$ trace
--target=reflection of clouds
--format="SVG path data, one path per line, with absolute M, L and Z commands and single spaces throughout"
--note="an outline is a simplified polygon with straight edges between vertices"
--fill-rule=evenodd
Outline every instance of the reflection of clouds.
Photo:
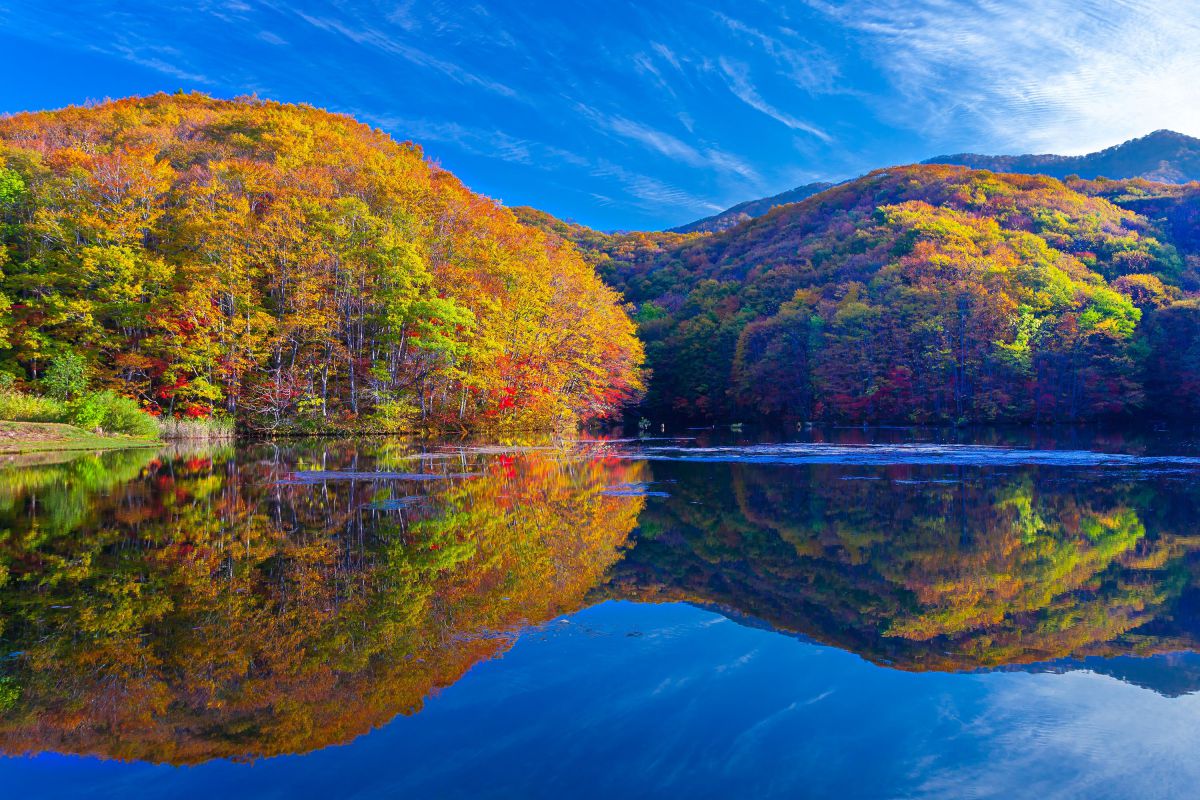
M 920 765 L 918 786 L 910 797 L 977 797 L 986 798 L 1037 797 L 1046 800 L 1173 797 L 1190 797 L 1200 776 L 1200 722 L 1200 695 L 1170 698 L 1093 673 L 1075 672 L 1058 675 L 995 675 L 979 679 L 991 690 L 979 715 L 963 721 L 961 738 L 978 746 L 978 757 L 951 764 L 944 757 L 930 756 Z
M 717 665 L 714 670 L 718 673 L 722 673 L 728 671 L 737 669 L 748 664 L 754 659 L 758 652 L 757 650 L 751 650 L 726 663 Z
M 1193 755 L 1199 741 L 1200 695 L 1173 700 L 1093 673 L 906 674 L 871 666 L 834 649 L 789 643 L 768 632 L 728 624 L 723 631 L 703 633 L 705 625 L 672 623 L 667 637 L 629 642 L 621 655 L 607 654 L 601 685 L 615 687 L 602 701 L 572 712 L 585 714 L 587 730 L 596 734 L 649 725 L 654 734 L 641 739 L 636 752 L 622 752 L 626 772 L 683 794 L 700 783 L 718 797 L 739 784 L 745 796 L 791 796 L 943 798 L 1041 798 L 1050 799 L 1187 797 L 1200 772 Z M 693 616 L 703 613 L 679 607 L 641 607 L 648 615 Z M 753 669 L 731 670 L 727 666 L 746 661 L 753 652 Z M 617 603 L 628 613 L 639 608 Z

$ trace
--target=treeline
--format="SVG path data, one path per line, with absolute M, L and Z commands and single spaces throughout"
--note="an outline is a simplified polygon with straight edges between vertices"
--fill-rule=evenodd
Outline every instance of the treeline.
M 1200 412 L 1200 284 L 1188 232 L 1199 205 L 1186 190 L 1176 190 L 1161 209 L 1151 205 L 1156 185 L 1147 182 L 1059 181 L 1041 176 L 1003 175 L 946 166 L 910 166 L 877 171 L 719 234 L 696 237 L 661 234 L 604 235 L 524 214 L 525 219 L 588 249 L 598 271 L 633 302 L 652 377 L 644 413 L 706 419 L 770 418 L 824 421 L 968 422 L 1076 420 L 1128 416 L 1149 408 L 1156 416 Z M 1145 217 L 1119 205 L 1137 203 L 1155 212 Z
M 0 369 L 35 392 L 54 359 L 83 358 L 92 386 L 134 398 L 151 414 L 203 418 L 217 412 L 259 429 L 384 430 L 491 426 L 542 427 L 609 416 L 640 391 L 642 349 L 616 292 L 604 285 L 573 247 L 520 223 L 507 209 L 468 190 L 451 174 L 428 163 L 419 150 L 349 119 L 314 109 L 250 99 L 223 101 L 196 94 L 131 99 L 0 119 L 0 292 Z

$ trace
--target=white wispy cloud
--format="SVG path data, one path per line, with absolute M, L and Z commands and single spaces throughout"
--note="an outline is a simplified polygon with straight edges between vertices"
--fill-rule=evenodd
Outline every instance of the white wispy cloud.
M 760 94 L 749 78 L 748 69 L 744 64 L 723 57 L 717 60 L 721 71 L 726 80 L 729 90 L 742 102 L 792 129 L 807 132 L 825 141 L 832 141 L 832 137 L 816 126 L 799 119 L 767 102 Z
M 606 160 L 601 160 L 588 173 L 594 177 L 616 180 L 627 194 L 626 201 L 642 209 L 659 212 L 664 211 L 703 214 L 723 210 L 722 206 L 700 198 L 683 189 L 653 177 L 638 173 Z
M 393 131 L 398 137 L 428 144 L 452 145 L 458 151 L 481 157 L 500 159 L 545 171 L 554 171 L 567 167 L 585 170 L 592 177 L 614 181 L 624 193 L 619 201 L 601 193 L 589 193 L 602 206 L 629 204 L 644 210 L 658 212 L 667 210 L 676 215 L 689 213 L 703 215 L 723 208 L 662 180 L 630 169 L 606 159 L 593 160 L 550 144 L 511 136 L 503 132 L 443 121 L 376 114 L 353 108 L 350 112 L 358 118 Z M 427 148 L 427 154 L 436 160 L 436 148 Z
M 212 82 L 208 77 L 180 66 L 172 61 L 168 61 L 161 55 L 154 53 L 161 48 L 141 46 L 124 42 L 115 42 L 105 46 L 100 46 L 96 48 L 99 52 L 115 55 L 127 61 L 185 81 L 202 84 L 211 84 Z
M 460 84 L 477 86 L 510 99 L 520 99 L 518 92 L 504 83 L 476 73 L 455 62 L 438 57 L 419 48 L 382 28 L 355 20 L 330 16 L 315 16 L 299 10 L 293 10 L 294 15 L 317 29 L 342 36 L 356 44 L 368 46 L 389 54 L 401 57 L 420 67 L 436 70 Z
M 749 164 L 737 156 L 713 147 L 692 145 L 670 134 L 640 122 L 618 115 L 605 114 L 591 107 L 580 104 L 577 109 L 591 121 L 619 137 L 636 142 L 656 153 L 690 167 L 701 169 L 713 169 L 720 173 L 731 174 L 756 184 L 761 181 L 760 176 Z
M 349 112 L 357 118 L 388 130 L 401 139 L 408 139 L 418 143 L 435 143 L 452 145 L 460 151 L 471 155 L 502 160 L 552 171 L 565 166 L 587 168 L 592 165 L 588 159 L 563 148 L 542 142 L 514 136 L 498 130 L 465 125 L 454 122 L 375 113 L 361 109 L 353 109 Z
M 769 55 L 779 66 L 783 75 L 795 86 L 813 94 L 829 93 L 839 90 L 840 66 L 834 58 L 822 48 L 800 36 L 792 29 L 782 26 L 773 26 L 771 34 L 742 21 L 717 11 L 714 15 L 718 21 L 734 33 L 749 40 Z
M 899 95 L 880 97 L 883 114 L 892 121 L 933 137 L 951 134 L 963 139 L 973 136 L 980 146 L 1000 146 L 1021 151 L 1085 152 L 1163 127 L 1200 135 L 1200 7 L 1192 0 L 978 0 L 853 0 L 849 2 L 807 1 L 863 41 L 863 52 L 874 56 L 876 65 Z
M 651 46 L 654 51 L 665 61 L 678 72 L 682 72 L 682 66 L 678 57 L 672 49 L 666 45 L 655 41 Z

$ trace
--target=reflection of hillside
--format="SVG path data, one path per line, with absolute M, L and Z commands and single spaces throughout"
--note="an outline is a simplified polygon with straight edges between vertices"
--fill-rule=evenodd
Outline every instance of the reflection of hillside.
M 9 753 L 45 750 L 177 763 L 301 752 L 345 741 L 420 707 L 431 693 L 460 679 L 474 664 L 505 652 L 519 630 L 605 597 L 691 601 L 852 651 L 878 663 L 909 670 L 999 667 L 1069 668 L 1064 658 L 1135 655 L 1196 648 L 1200 609 L 1196 525 L 1200 489 L 1187 480 L 1049 468 L 869 467 L 654 462 L 654 498 L 637 496 L 651 476 L 647 463 L 601 457 L 612 450 L 498 449 L 415 455 L 403 445 L 330 445 L 233 453 L 130 451 L 17 471 L 0 469 L 0 654 L 13 654 L 0 662 L 0 749 Z M 1091 667 L 1175 694 L 1194 686 L 1196 669 L 1092 659 Z
M 1173 616 L 1195 568 L 1189 554 L 1200 547 L 1200 536 L 1191 535 L 1197 498 L 1188 483 L 1123 482 L 1108 476 L 1057 473 L 1047 468 L 1000 471 L 912 468 L 788 467 L 672 464 L 656 466 L 656 478 L 677 478 L 671 498 L 648 506 L 637 546 L 618 567 L 606 593 L 652 600 L 678 599 L 718 605 L 853 651 L 871 660 L 906 669 L 965 669 L 1042 661 L 1075 655 L 1159 652 L 1180 649 L 1194 640 Z
M 456 681 L 475 663 L 505 651 L 518 627 L 576 609 L 620 553 L 644 500 L 603 493 L 612 484 L 642 481 L 645 466 L 540 452 L 486 458 L 410 460 L 402 453 L 333 446 L 300 453 L 263 451 L 248 459 L 212 461 L 196 454 L 133 464 L 95 461 L 55 467 L 76 472 L 41 479 L 38 472 L 0 473 L 0 562 L 8 577 L 0 586 L 1 648 L 20 655 L 0 665 L 0 748 L 9 753 L 46 750 L 178 763 L 301 752 L 350 739 L 402 713 L 414 713 L 429 693 Z M 295 480 L 296 470 L 377 470 L 469 473 L 444 481 Z M 92 475 L 105 492 L 86 491 Z

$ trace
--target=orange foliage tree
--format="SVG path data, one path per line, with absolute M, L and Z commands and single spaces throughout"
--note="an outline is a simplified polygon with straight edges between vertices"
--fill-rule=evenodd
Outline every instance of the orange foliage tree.
M 196 94 L 137 98 L 51 112 L 13 115 L 0 120 L 0 214 L 3 224 L 8 369 L 37 380 L 47 360 L 67 347 L 84 353 L 101 383 L 140 399 L 152 412 L 204 416 L 220 408 L 257 427 L 402 429 L 420 426 L 544 426 L 608 416 L 640 392 L 641 347 L 617 294 L 602 283 L 575 248 L 523 224 L 497 203 L 468 191 L 453 175 L 428 163 L 417 146 L 400 143 L 349 118 L 306 107 L 248 99 L 224 101 Z

